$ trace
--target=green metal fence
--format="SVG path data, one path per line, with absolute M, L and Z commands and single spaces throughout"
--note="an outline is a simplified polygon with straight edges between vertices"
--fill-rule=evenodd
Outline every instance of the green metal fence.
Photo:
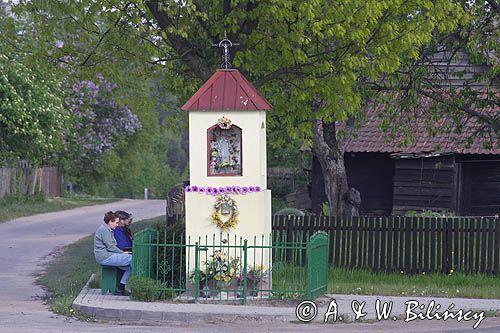
M 326 232 L 318 232 L 312 236 L 307 246 L 307 255 L 308 261 L 307 270 L 307 299 L 313 299 L 323 294 L 326 293 L 328 284 L 328 270 L 329 266 L 328 259 L 329 246 L 328 235 Z
M 158 231 L 148 228 L 135 235 L 134 240 L 133 246 L 132 267 L 132 274 L 138 276 L 142 276 L 152 278 L 153 276 L 153 248 L 151 244 L 157 243 L 158 237 Z
M 133 275 L 149 277 L 156 281 L 159 292 L 175 293 L 177 299 L 195 302 L 217 300 L 233 301 L 245 304 L 250 300 L 274 298 L 302 298 L 308 295 L 316 296 L 326 291 L 326 283 L 320 286 L 318 278 L 308 279 L 308 258 L 314 257 L 316 261 L 309 262 L 314 266 L 324 265 L 321 271 L 328 272 L 328 240 L 318 245 L 316 240 L 312 249 L 301 233 L 297 233 L 290 237 L 285 233 L 276 232 L 268 236 L 255 237 L 249 240 L 227 234 L 212 235 L 194 240 L 181 235 L 162 233 L 149 229 L 135 234 L 133 246 Z M 323 239 L 324 235 L 316 236 L 316 238 Z M 309 281 L 317 281 L 314 285 Z

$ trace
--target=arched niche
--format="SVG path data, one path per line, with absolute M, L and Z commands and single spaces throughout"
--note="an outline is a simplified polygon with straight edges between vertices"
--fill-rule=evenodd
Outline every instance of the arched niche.
M 207 129 L 207 176 L 242 176 L 242 129 L 239 127 L 233 124 L 227 129 L 223 129 L 217 124 Z

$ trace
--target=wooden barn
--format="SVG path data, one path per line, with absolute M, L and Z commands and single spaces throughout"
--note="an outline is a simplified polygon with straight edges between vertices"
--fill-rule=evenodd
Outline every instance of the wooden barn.
M 417 125 L 416 142 L 411 147 L 401 148 L 395 143 L 387 142 L 387 135 L 383 133 L 379 126 L 379 121 L 375 112 L 369 112 L 366 123 L 360 130 L 357 137 L 349 142 L 345 155 L 345 162 L 349 185 L 360 191 L 362 201 L 360 209 L 362 215 L 401 215 L 413 210 L 419 212 L 427 210 L 452 212 L 456 215 L 477 216 L 488 216 L 500 214 L 500 145 L 495 141 L 492 149 L 483 148 L 484 140 L 478 139 L 469 147 L 465 146 L 458 135 L 444 134 L 430 137 L 424 129 L 419 130 Z M 464 131 L 462 139 L 472 135 Z
M 493 138 L 483 138 L 475 136 L 479 125 L 473 118 L 463 122 L 462 134 L 448 134 L 444 131 L 434 136 L 429 135 L 424 120 L 418 119 L 409 125 L 415 134 L 416 140 L 410 147 L 400 147 L 398 139 L 389 142 L 387 134 L 382 132 L 379 125 L 380 120 L 375 110 L 367 110 L 366 122 L 359 131 L 358 136 L 350 141 L 345 154 L 345 162 L 349 185 L 359 190 L 361 194 L 361 214 L 370 215 L 399 215 L 411 211 L 448 211 L 458 215 L 490 216 L 500 213 L 500 140 Z M 499 85 L 498 76 L 485 83 L 474 79 L 478 75 L 484 75 L 489 68 L 487 64 L 472 64 L 467 53 L 460 49 L 454 50 L 445 50 L 432 54 L 430 62 L 425 65 L 429 71 L 429 82 L 433 82 L 435 91 L 442 89 L 444 97 L 449 89 L 469 89 L 491 93 L 491 89 L 498 91 Z M 494 119 L 500 114 L 500 108 L 496 107 L 476 110 L 478 112 L 486 112 Z M 454 123 L 451 119 L 447 121 L 441 120 L 436 126 L 445 128 Z M 419 106 L 426 110 L 430 102 L 423 96 Z M 470 138 L 474 138 L 473 144 L 469 143 Z M 413 110 L 416 115 L 420 110 Z

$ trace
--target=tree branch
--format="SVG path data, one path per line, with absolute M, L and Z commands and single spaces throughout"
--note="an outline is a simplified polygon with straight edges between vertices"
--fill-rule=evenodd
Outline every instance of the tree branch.
M 453 105 L 456 109 L 461 111 L 468 115 L 476 118 L 491 127 L 491 129 L 495 132 L 496 136 L 500 138 L 500 117 L 489 116 L 474 109 L 474 103 L 456 103 L 453 97 L 449 98 L 445 94 L 441 93 L 435 93 L 431 91 L 420 88 L 415 88 L 415 91 L 421 95 L 429 98 L 436 102 L 443 104 L 448 104 L 453 103 Z M 372 82 L 370 86 L 372 90 L 380 92 L 404 92 L 409 90 L 412 88 L 408 85 L 403 86 L 396 89 L 391 87 L 383 86 Z
M 496 119 L 492 117 L 488 117 L 488 116 L 482 113 L 477 111 L 472 107 L 474 105 L 464 105 L 457 103 L 453 103 L 456 108 L 470 115 L 479 119 L 483 122 L 488 124 L 500 138 L 500 119 Z M 451 101 L 445 97 L 441 95 L 432 93 L 428 91 L 421 89 L 417 89 L 418 93 L 431 99 L 438 102 L 445 104 Z
M 158 1 L 150 0 L 145 3 L 157 21 L 161 29 L 164 30 L 168 41 L 177 54 L 181 57 L 183 61 L 193 72 L 200 80 L 205 81 L 211 76 L 211 70 L 203 61 L 203 57 L 195 52 L 196 49 L 189 40 L 171 32 L 168 32 L 168 28 L 172 26 L 172 24 L 165 12 L 160 10 L 158 6 Z
M 491 6 L 492 8 L 497 14 L 500 13 L 500 5 L 494 0 L 486 0 Z

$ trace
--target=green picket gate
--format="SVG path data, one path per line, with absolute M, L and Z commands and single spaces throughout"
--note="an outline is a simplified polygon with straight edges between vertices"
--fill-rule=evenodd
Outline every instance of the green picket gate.
M 328 284 L 329 253 L 329 238 L 327 232 L 321 231 L 314 234 L 310 239 L 307 245 L 307 290 L 306 295 L 309 300 L 314 299 L 326 293 Z

